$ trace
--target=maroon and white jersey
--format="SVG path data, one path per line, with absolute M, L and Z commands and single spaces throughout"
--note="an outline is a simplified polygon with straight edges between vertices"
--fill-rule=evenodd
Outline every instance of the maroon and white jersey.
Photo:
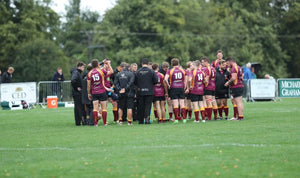
M 204 72 L 206 76 L 209 76 L 208 84 L 205 86 L 205 90 L 215 91 L 215 87 L 216 73 L 215 68 L 214 68 L 209 65 L 208 67 L 204 68 Z
M 235 64 L 231 67 L 230 72 L 230 78 L 231 78 L 233 73 L 236 73 L 237 75 L 236 81 L 235 79 L 234 82 L 231 83 L 230 88 L 242 88 L 244 87 L 243 82 L 243 73 L 241 67 L 236 64 Z
M 165 95 L 164 88 L 163 84 L 164 76 L 162 73 L 156 72 L 156 73 L 158 77 L 158 83 L 154 85 L 154 96 L 156 97 L 160 97 Z
M 87 80 L 90 80 L 91 82 L 92 95 L 93 94 L 101 94 L 106 92 L 105 85 L 105 76 L 107 72 L 98 68 L 94 69 L 92 69 L 88 74 Z
M 185 86 L 185 77 L 186 73 L 184 69 L 180 67 L 173 67 L 173 68 L 168 70 L 167 73 L 169 76 L 169 80 L 171 90 L 173 88 L 184 88 Z
M 191 89 L 189 93 L 196 95 L 203 95 L 204 93 L 204 80 L 206 75 L 205 74 L 201 69 L 194 69 L 194 70 L 190 72 L 190 77 L 192 78 L 191 82 L 191 86 L 192 90 Z

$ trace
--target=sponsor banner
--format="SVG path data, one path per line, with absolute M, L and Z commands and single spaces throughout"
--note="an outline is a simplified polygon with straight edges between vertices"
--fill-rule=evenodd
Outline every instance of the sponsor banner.
M 0 90 L 1 92 L 1 101 L 19 101 L 24 100 L 28 103 L 32 104 L 36 103 L 36 83 L 34 82 L 27 82 L 25 83 L 5 83 L 1 84 Z
M 250 82 L 250 98 L 257 99 L 270 99 L 275 98 L 276 92 L 276 81 L 273 79 L 251 79 Z
M 290 78 L 288 79 L 278 79 L 278 96 L 281 97 L 286 97 L 291 98 L 296 97 L 300 97 L 300 78 Z

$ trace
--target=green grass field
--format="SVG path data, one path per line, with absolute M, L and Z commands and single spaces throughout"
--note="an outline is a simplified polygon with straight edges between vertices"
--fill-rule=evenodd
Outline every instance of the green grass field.
M 180 123 L 176 125 L 172 123 L 145 125 L 139 125 L 135 122 L 133 126 L 124 125 L 120 126 L 112 124 L 108 126 L 91 127 L 87 126 L 75 127 L 72 108 L 44 109 L 38 108 L 30 110 L 12 111 L 0 110 L 0 152 L 1 156 L 0 165 L 0 177 L 220 177 L 300 177 L 300 118 L 300 99 L 285 99 L 277 102 L 266 102 L 244 103 L 245 109 L 245 121 L 215 121 L 203 123 L 194 123 L 190 120 L 187 124 Z M 108 118 L 112 122 L 112 113 L 108 112 Z M 230 117 L 233 111 L 230 107 Z

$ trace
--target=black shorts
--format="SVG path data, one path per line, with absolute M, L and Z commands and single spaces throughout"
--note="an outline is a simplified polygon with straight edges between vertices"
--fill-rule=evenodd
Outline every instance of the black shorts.
M 191 100 L 190 96 L 191 98 L 190 93 L 186 94 L 185 93 L 185 97 L 187 100 Z
M 245 88 L 231 88 L 231 94 L 233 98 L 237 98 L 238 97 L 243 96 L 243 89 Z
M 185 95 L 184 90 L 183 88 L 172 88 L 170 91 L 169 95 L 170 95 L 171 100 L 178 99 L 185 99 Z
M 204 96 L 207 95 L 215 96 L 215 91 L 209 90 L 204 90 Z
M 163 96 L 155 97 L 154 95 L 153 100 L 153 102 L 160 101 L 165 101 L 165 99 L 166 101 L 165 96 Z
M 200 95 L 190 94 L 189 93 L 191 102 L 203 101 L 203 95 Z
M 106 101 L 108 98 L 106 93 L 102 93 L 100 94 L 92 94 L 92 100 L 95 101 Z
M 125 109 L 133 109 L 134 107 L 134 99 L 133 97 L 129 97 L 125 95 L 121 96 L 123 95 L 119 96 L 118 105 L 118 107 L 124 110 Z M 123 108 L 125 107 L 127 106 L 127 108 Z
M 229 94 L 228 93 L 224 94 L 217 94 L 216 92 L 215 99 L 228 99 L 229 98 Z

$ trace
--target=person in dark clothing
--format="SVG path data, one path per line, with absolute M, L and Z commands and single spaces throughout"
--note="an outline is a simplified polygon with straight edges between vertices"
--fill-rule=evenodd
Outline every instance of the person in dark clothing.
M 61 82 L 65 81 L 65 80 L 64 76 L 62 72 L 62 68 L 60 67 L 58 67 L 56 72 L 54 73 L 52 77 L 52 81 L 56 83 L 52 83 L 51 87 L 52 93 L 53 95 L 57 95 L 59 92 L 61 95 Z
M 229 87 L 224 86 L 227 81 L 229 80 L 229 76 L 230 74 L 228 70 L 227 69 L 226 61 L 224 60 L 220 60 L 218 66 L 219 67 L 216 71 L 216 83 L 215 81 L 216 87 L 216 95 L 215 95 L 218 108 L 219 115 L 219 119 L 223 119 L 222 113 L 225 112 L 225 118 L 227 121 L 228 117 L 228 109 L 227 100 L 229 97 Z
M 83 82 L 81 74 L 84 71 L 85 65 L 83 62 L 78 62 L 76 70 L 75 68 L 71 69 L 71 78 L 72 94 L 74 101 L 74 106 L 75 124 L 76 126 L 80 126 L 82 121 L 83 112 L 82 95 L 82 84 Z
M 128 125 L 132 125 L 132 110 L 134 106 L 133 101 L 135 93 L 134 86 L 135 77 L 134 73 L 129 70 L 130 65 L 126 63 L 122 63 L 121 67 L 124 69 L 121 72 L 116 75 L 114 82 L 116 92 L 119 94 L 119 98 L 118 105 L 119 107 L 118 112 L 119 122 L 120 126 L 122 123 L 123 110 L 127 110 L 128 121 Z
M 132 118 L 133 116 L 133 121 L 137 121 L 138 119 L 138 115 L 137 110 L 138 106 L 138 102 L 136 94 L 137 94 L 137 87 L 138 86 L 134 85 L 134 90 L 135 94 L 133 102 L 134 108 L 133 106 L 132 114 L 133 112 L 132 116 L 133 114 Z M 132 63 L 130 66 L 130 72 L 131 70 L 134 74 L 135 75 L 137 71 L 138 67 L 139 66 L 135 63 Z
M 0 69 L 0 85 L 2 82 L 2 71 Z
M 112 73 L 110 78 L 114 83 L 115 78 L 119 72 L 120 72 L 124 69 L 120 66 L 116 67 L 118 68 L 115 68 L 113 75 Z M 123 114 L 122 119 L 123 122 L 127 121 L 127 110 L 123 110 Z M 127 106 L 123 106 L 126 107 L 127 109 Z M 119 105 L 118 108 L 119 110 Z M 122 63 L 121 64 L 122 66 Z
M 169 63 L 167 62 L 163 62 L 161 66 L 160 67 L 158 72 L 164 74 L 162 75 L 166 75 L 166 74 L 169 69 Z
M 144 119 L 146 124 L 150 124 L 150 116 L 151 106 L 153 98 L 154 92 L 154 86 L 158 81 L 158 77 L 154 71 L 148 67 L 149 62 L 150 61 L 146 58 L 142 60 L 142 68 L 139 69 L 136 73 L 136 78 L 135 83 L 137 86 L 137 94 L 139 102 L 138 111 L 139 124 L 144 124 Z
M 88 64 L 87 67 L 87 71 L 84 72 L 82 78 L 83 78 L 82 87 L 82 104 L 84 105 L 83 116 L 83 124 L 85 125 L 89 125 L 93 126 L 94 125 L 93 116 L 93 104 L 91 100 L 90 101 L 88 97 L 87 86 L 87 76 L 89 72 L 93 68 L 91 64 Z
M 12 81 L 12 75 L 14 71 L 14 68 L 13 67 L 9 67 L 7 71 L 8 72 L 4 72 L 1 78 L 2 83 L 11 83 Z
M 114 73 L 112 74 L 111 74 L 110 78 L 113 82 L 114 81 L 117 74 L 122 71 L 122 67 L 120 66 L 118 66 L 118 67 L 114 69 Z

